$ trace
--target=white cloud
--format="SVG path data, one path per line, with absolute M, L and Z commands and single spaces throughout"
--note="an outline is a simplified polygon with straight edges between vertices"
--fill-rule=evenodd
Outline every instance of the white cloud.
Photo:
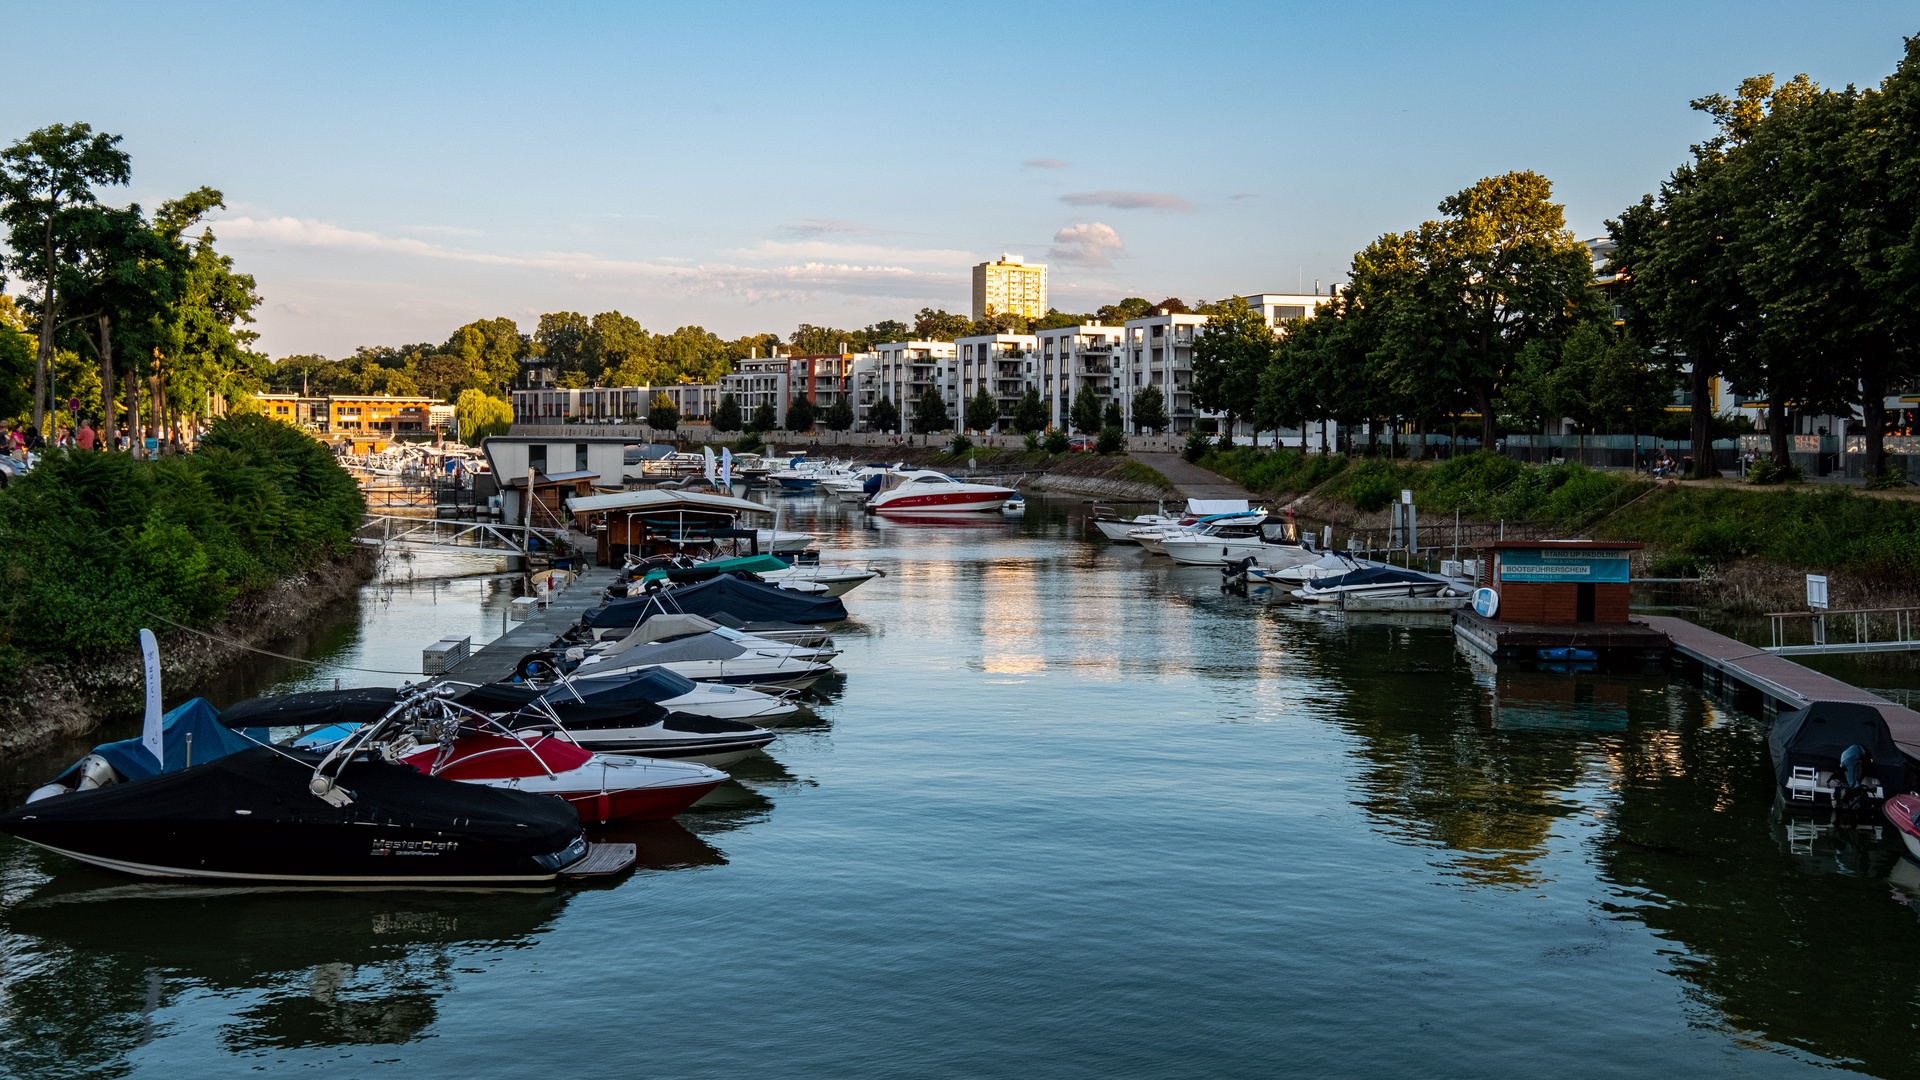
M 1143 209 L 1189 211 L 1193 209 L 1193 204 L 1188 200 L 1174 194 L 1102 190 L 1095 192 L 1069 194 L 1062 197 L 1062 201 L 1074 206 L 1103 206 L 1119 209 Z
M 1061 228 L 1055 235 L 1048 256 L 1051 261 L 1092 268 L 1111 268 L 1113 255 L 1124 251 L 1124 242 L 1114 229 L 1104 223 L 1094 222 L 1073 225 Z
M 965 265 L 973 261 L 971 253 L 952 251 L 904 251 L 869 245 L 835 244 L 821 241 L 788 243 L 767 242 L 750 252 L 729 253 L 750 258 L 799 260 L 795 264 L 765 268 L 727 265 L 673 265 L 663 262 L 609 259 L 585 253 L 554 252 L 522 255 L 477 252 L 411 239 L 390 237 L 306 219 L 236 217 L 213 223 L 223 240 L 379 255 L 394 255 L 565 275 L 577 281 L 602 280 L 642 281 L 655 291 L 689 294 L 728 293 L 748 300 L 801 299 L 824 292 L 883 297 L 942 295 L 965 284 L 959 276 L 911 269 L 899 263 L 926 265 Z
M 755 248 L 726 251 L 726 255 L 747 259 L 789 259 L 873 261 L 926 265 L 970 265 L 978 261 L 971 252 L 945 249 L 899 249 L 869 244 L 842 243 L 823 240 L 806 241 L 763 241 Z
M 778 231 L 788 235 L 815 236 L 838 234 L 881 235 L 893 232 L 861 223 L 829 218 L 801 218 L 798 222 L 780 226 Z

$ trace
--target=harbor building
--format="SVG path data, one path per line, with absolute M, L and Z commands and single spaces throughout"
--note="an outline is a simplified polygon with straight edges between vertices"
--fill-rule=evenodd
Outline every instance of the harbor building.
M 972 280 L 972 318 L 977 321 L 998 313 L 1013 313 L 1032 319 L 1044 317 L 1048 309 L 1047 268 L 1046 264 L 1029 264 L 1020 256 L 1002 253 L 998 262 L 984 262 L 973 267 Z

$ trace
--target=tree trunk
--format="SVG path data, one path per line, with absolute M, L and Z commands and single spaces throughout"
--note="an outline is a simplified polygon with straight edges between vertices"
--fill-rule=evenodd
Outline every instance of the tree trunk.
M 1702 364 L 1694 364 L 1690 376 L 1692 397 L 1691 416 L 1692 424 L 1693 478 L 1710 478 L 1718 475 L 1713 467 L 1711 436 L 1711 374 Z M 1784 441 L 1775 445 L 1784 449 Z
M 1768 406 L 1768 427 L 1771 453 L 1776 464 L 1784 469 L 1791 466 L 1788 437 L 1788 415 L 1783 391 L 1776 390 L 1770 394 Z M 1698 423 L 1696 419 L 1696 433 Z
M 99 352 L 102 395 L 102 419 L 98 435 L 105 442 L 97 445 L 110 448 L 115 438 L 115 383 L 112 359 L 110 325 L 110 317 L 102 313 L 99 317 L 100 348 Z
M 127 431 L 130 452 L 137 458 L 140 452 L 139 440 L 142 436 L 138 378 L 133 371 L 128 371 L 125 376 L 125 391 L 128 413 Z
M 47 378 L 54 356 L 53 337 L 58 315 L 55 281 L 57 274 L 54 258 L 53 219 L 50 213 L 46 223 L 43 267 L 48 275 L 44 284 L 33 384 L 32 425 L 38 432 L 45 417 L 46 389 Z
M 1483 450 L 1492 449 L 1497 441 L 1497 428 L 1491 382 L 1483 380 L 1474 382 L 1475 399 L 1481 415 L 1481 441 Z
M 1876 354 L 1865 366 L 1861 379 L 1863 424 L 1865 429 L 1865 473 L 1869 483 L 1878 480 L 1885 468 L 1884 433 L 1886 424 L 1885 409 L 1885 367 Z M 1840 450 L 1844 456 L 1844 442 Z
M 1233 445 L 1233 429 L 1235 421 L 1234 413 L 1229 409 L 1224 416 L 1221 440 L 1221 446 L 1226 449 L 1231 449 Z

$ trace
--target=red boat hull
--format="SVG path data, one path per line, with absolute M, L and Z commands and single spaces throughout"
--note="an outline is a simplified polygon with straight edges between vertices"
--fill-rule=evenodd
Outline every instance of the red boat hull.
M 961 513 L 995 511 L 1000 509 L 1014 493 L 996 494 L 977 492 L 962 492 L 948 493 L 932 492 L 925 494 L 913 494 L 873 504 L 872 509 L 877 512 L 896 513 Z
M 645 821 L 671 818 L 684 811 L 723 782 L 717 781 L 666 788 L 631 789 L 601 793 L 597 791 L 567 793 L 561 796 L 574 806 L 583 825 L 622 821 Z

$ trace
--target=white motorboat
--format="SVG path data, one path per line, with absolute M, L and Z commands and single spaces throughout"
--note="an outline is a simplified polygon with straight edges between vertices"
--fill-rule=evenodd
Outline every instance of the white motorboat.
M 815 539 L 814 534 L 764 529 L 756 530 L 757 543 L 763 552 L 782 554 L 790 554 L 802 552 L 808 549 Z
M 827 644 L 805 644 L 763 637 L 750 631 L 727 626 L 699 615 L 680 613 L 667 613 L 653 616 L 619 638 L 584 647 L 581 659 L 597 657 L 602 660 L 623 655 L 639 647 L 656 643 L 683 639 L 703 634 L 711 634 L 733 642 L 743 648 L 761 649 L 784 655 L 803 653 L 811 659 L 824 662 L 839 654 Z
M 831 598 L 842 596 L 858 586 L 880 575 L 880 571 L 852 567 L 815 565 L 809 566 L 796 565 L 782 571 L 760 571 L 758 576 L 783 588 L 793 589 L 802 584 L 818 586 L 816 594 Z
M 1188 499 L 1185 516 L 1167 516 L 1163 502 L 1156 513 L 1140 515 L 1131 519 L 1119 519 L 1110 508 L 1097 506 L 1092 524 L 1108 540 L 1118 543 L 1141 543 L 1140 539 L 1133 535 L 1138 530 L 1186 527 L 1207 517 L 1228 514 L 1247 514 L 1252 512 L 1248 500 L 1214 500 Z
M 1452 588 L 1454 583 L 1438 575 L 1388 566 L 1369 566 L 1342 574 L 1314 579 L 1292 592 L 1292 596 L 1305 601 L 1319 603 L 1340 603 L 1342 596 L 1397 596 L 1416 597 L 1433 596 Z
M 795 458 L 788 468 L 775 470 L 768 474 L 767 479 L 788 490 L 814 490 L 817 484 L 824 481 L 829 482 L 848 478 L 852 474 L 847 462 L 815 462 Z
M 772 642 L 748 644 L 730 639 L 727 635 L 745 636 L 729 630 L 726 634 L 714 631 L 597 654 L 584 655 L 568 676 L 577 682 L 619 676 L 640 668 L 660 666 L 695 681 L 740 686 L 773 686 L 804 690 L 834 669 L 826 662 L 832 650 L 817 650 Z
M 816 482 L 816 490 L 825 491 L 844 501 L 863 502 L 868 498 L 867 483 L 873 477 L 904 469 L 904 464 L 887 465 L 870 463 L 859 468 L 842 478 Z
M 1314 562 L 1274 568 L 1256 566 L 1249 569 L 1250 579 L 1292 587 L 1299 586 L 1319 578 L 1339 575 L 1366 568 L 1386 565 L 1339 552 L 1328 552 Z
M 576 701 L 594 704 L 611 704 L 622 701 L 648 701 L 672 712 L 718 719 L 749 721 L 763 727 L 779 724 L 799 711 L 791 692 L 762 690 L 748 687 L 696 682 L 665 668 L 658 667 L 633 671 L 623 678 L 603 678 L 581 683 L 566 678 L 539 688 L 512 687 L 528 701 L 543 696 L 555 702 Z M 496 695 L 504 691 L 499 685 L 484 689 Z
M 998 511 L 1017 493 L 1011 488 L 965 482 L 937 472 L 916 470 L 889 474 L 884 477 L 882 489 L 867 502 L 867 508 L 875 512 L 921 515 L 986 512 Z
M 734 720 L 669 711 L 645 698 L 604 698 L 589 694 L 583 701 L 576 698 L 593 680 L 568 680 L 564 685 L 542 691 L 520 685 L 488 684 L 460 694 L 459 704 L 497 716 L 509 728 L 557 726 L 577 747 L 600 754 L 622 754 L 720 767 L 735 763 L 773 741 L 777 735 L 761 727 Z
M 1175 524 L 1151 526 L 1129 531 L 1127 535 L 1134 542 L 1139 544 L 1153 554 L 1167 554 L 1163 544 L 1164 540 L 1183 536 L 1216 523 L 1256 525 L 1267 517 L 1264 509 L 1253 509 L 1194 518 L 1184 518 Z

